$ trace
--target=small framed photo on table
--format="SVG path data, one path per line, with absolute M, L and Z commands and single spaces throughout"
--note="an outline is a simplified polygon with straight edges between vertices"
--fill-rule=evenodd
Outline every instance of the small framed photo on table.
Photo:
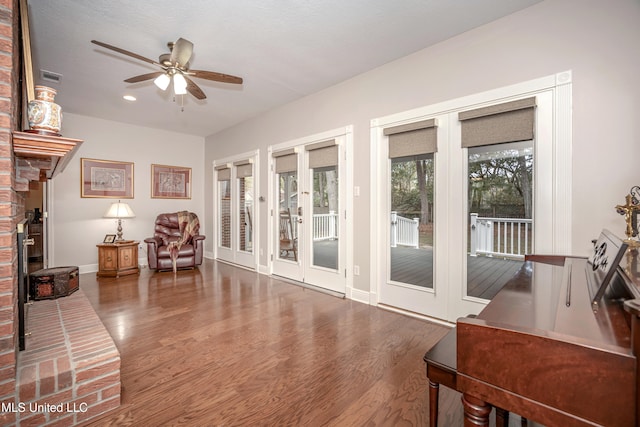
M 107 234 L 104 239 L 103 243 L 110 244 L 110 243 L 114 243 L 116 239 L 116 235 L 114 234 Z
M 151 198 L 181 199 L 191 199 L 191 168 L 185 167 L 151 164 Z

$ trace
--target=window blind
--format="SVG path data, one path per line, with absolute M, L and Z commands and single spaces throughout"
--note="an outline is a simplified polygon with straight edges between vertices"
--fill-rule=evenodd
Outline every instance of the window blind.
M 385 128 L 383 134 L 389 136 L 389 158 L 399 158 L 437 152 L 437 131 L 435 119 L 430 119 L 417 122 Z
M 230 174 L 231 171 L 229 167 L 225 165 L 221 166 L 219 166 L 214 169 L 217 171 L 217 177 L 218 181 L 221 181 L 230 180 L 231 172 Z
M 309 153 L 309 168 L 318 168 L 334 166 L 338 166 L 338 145 L 336 145 L 336 141 L 334 139 L 307 145 L 305 148 Z
M 275 158 L 275 170 L 278 174 L 282 173 L 293 172 L 297 171 L 297 155 L 294 148 L 275 152 L 271 155 Z
M 234 162 L 234 166 L 236 166 L 236 177 L 239 178 L 243 178 L 247 177 L 252 176 L 252 165 L 250 161 L 248 160 L 244 160 L 242 161 Z
M 458 116 L 462 126 L 461 144 L 463 148 L 529 140 L 534 138 L 535 102 L 535 97 L 523 99 L 509 102 L 471 110 L 460 112 Z

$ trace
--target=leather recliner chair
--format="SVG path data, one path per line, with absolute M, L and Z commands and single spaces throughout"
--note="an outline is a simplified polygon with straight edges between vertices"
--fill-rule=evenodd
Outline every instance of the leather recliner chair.
M 155 223 L 154 237 L 145 239 L 147 246 L 148 264 L 150 269 L 161 271 L 168 270 L 173 270 L 174 266 L 170 248 L 171 244 L 178 245 L 173 250 L 177 252 L 176 261 L 176 269 L 194 268 L 202 263 L 205 235 L 199 235 L 199 223 L 196 214 L 184 211 L 172 213 L 164 213 L 157 216 Z

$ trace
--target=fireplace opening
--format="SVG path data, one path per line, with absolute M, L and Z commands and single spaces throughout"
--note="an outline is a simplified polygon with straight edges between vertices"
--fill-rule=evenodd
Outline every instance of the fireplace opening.
M 17 241 L 18 251 L 17 255 L 18 261 L 18 335 L 19 351 L 25 350 L 26 323 L 27 315 L 26 311 L 27 307 L 28 299 L 29 277 L 28 272 L 28 247 L 30 242 L 28 237 L 29 229 L 29 219 L 24 219 L 17 224 Z

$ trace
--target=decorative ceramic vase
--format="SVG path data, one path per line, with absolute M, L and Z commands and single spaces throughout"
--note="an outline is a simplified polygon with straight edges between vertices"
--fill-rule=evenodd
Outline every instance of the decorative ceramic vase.
M 59 105 L 54 103 L 54 98 L 57 92 L 55 89 L 49 87 L 36 85 L 35 88 L 35 94 L 36 98 L 28 103 L 28 118 L 30 129 L 39 132 L 49 134 L 59 134 L 62 118 L 61 109 Z

